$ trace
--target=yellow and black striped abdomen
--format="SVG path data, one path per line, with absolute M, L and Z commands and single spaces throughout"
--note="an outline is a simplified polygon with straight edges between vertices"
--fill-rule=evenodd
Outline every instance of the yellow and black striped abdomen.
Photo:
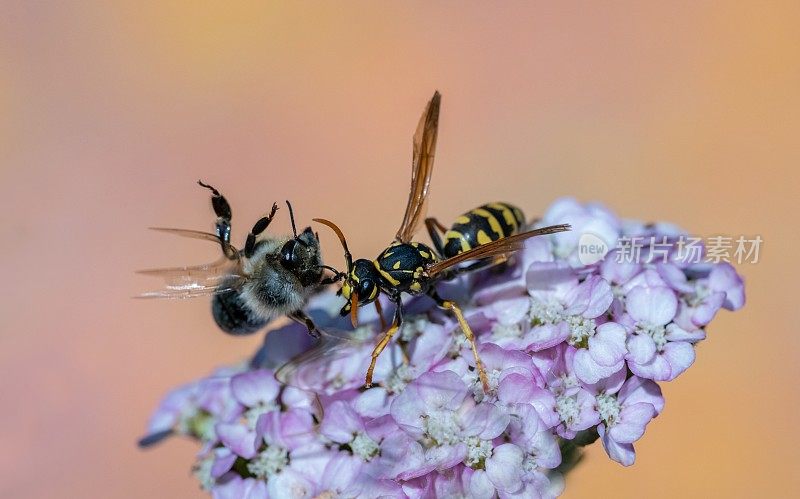
M 504 202 L 496 202 L 482 205 L 458 217 L 455 223 L 444 235 L 444 257 L 449 258 L 481 245 L 507 237 L 519 232 L 525 223 L 524 215 L 519 208 Z

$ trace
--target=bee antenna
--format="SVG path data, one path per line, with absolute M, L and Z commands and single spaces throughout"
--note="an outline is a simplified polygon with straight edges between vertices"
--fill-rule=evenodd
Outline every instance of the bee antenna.
M 352 256 L 348 248 L 345 237 L 341 230 L 337 225 L 330 221 L 325 219 L 319 218 L 314 218 L 313 221 L 320 223 L 327 226 L 333 230 L 336 234 L 340 241 L 342 245 L 344 250 L 348 273 L 353 269 L 353 263 Z
M 289 212 L 292 229 L 294 238 L 297 239 L 298 235 L 297 234 L 293 210 L 292 206 L 288 200 L 286 200 L 286 202 Z

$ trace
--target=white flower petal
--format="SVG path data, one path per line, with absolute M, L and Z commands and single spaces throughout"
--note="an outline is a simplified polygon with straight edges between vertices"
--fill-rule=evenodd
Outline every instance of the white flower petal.
M 674 379 L 692 365 L 696 356 L 694 348 L 690 343 L 682 342 L 669 342 L 664 346 L 663 355 L 670 367 L 671 373 L 668 380 Z
M 522 449 L 512 443 L 506 443 L 495 448 L 490 458 L 486 460 L 486 472 L 489 478 L 497 489 L 501 491 L 513 493 L 521 489 L 522 485 L 521 477 L 522 473 L 522 464 L 524 456 Z
M 628 353 L 625 358 L 637 364 L 646 364 L 652 361 L 656 353 L 656 344 L 650 336 L 640 334 L 631 336 L 627 340 L 627 347 Z
M 627 352 L 626 341 L 627 334 L 624 327 L 614 322 L 608 322 L 597 327 L 595 335 L 589 338 L 588 344 L 589 352 L 596 363 L 603 366 L 613 366 L 619 363 L 624 357 Z
M 669 288 L 662 286 L 651 287 L 637 286 L 628 293 L 626 301 L 626 306 L 629 314 L 637 321 L 653 326 L 659 326 L 664 325 L 671 321 L 676 315 L 678 302 L 674 292 Z

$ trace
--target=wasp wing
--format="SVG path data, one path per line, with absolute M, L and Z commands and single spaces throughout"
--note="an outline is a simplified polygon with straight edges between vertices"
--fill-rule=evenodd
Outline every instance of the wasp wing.
M 307 390 L 310 386 L 298 378 L 299 370 L 305 366 L 327 358 L 332 358 L 349 345 L 342 339 L 336 340 L 329 336 L 323 336 L 318 339 L 316 344 L 309 349 L 293 357 L 287 362 L 277 369 L 275 376 L 279 382 L 299 388 Z
M 436 91 L 423 112 L 413 138 L 413 152 L 411 188 L 403 221 L 396 235 L 397 240 L 409 243 L 425 216 L 427 201 L 433 166 L 438 130 L 438 125 L 441 97 L 440 93 Z
M 351 332 L 340 331 L 334 332 L 329 329 L 327 333 L 323 334 L 310 349 L 294 357 L 278 369 L 275 374 L 276 379 L 281 383 L 304 390 L 324 394 L 331 394 L 344 388 L 359 388 L 363 383 L 362 376 L 366 370 L 372 346 L 370 342 L 347 337 Z
M 541 228 L 517 234 L 484 244 L 437 263 L 428 268 L 429 277 L 433 277 L 454 266 L 461 263 L 472 260 L 478 260 L 495 257 L 506 256 L 523 248 L 525 240 L 537 236 L 567 231 L 571 229 L 570 224 L 560 224 Z
M 164 288 L 140 294 L 136 298 L 164 298 L 179 299 L 210 295 L 225 292 L 239 287 L 246 279 L 243 271 L 239 252 L 234 247 L 227 243 L 223 243 L 216 235 L 200 231 L 184 229 L 162 228 L 152 228 L 150 229 L 195 239 L 208 240 L 222 245 L 226 255 L 211 263 L 192 266 L 183 266 L 140 270 L 136 272 L 140 274 L 163 278 L 165 282 Z

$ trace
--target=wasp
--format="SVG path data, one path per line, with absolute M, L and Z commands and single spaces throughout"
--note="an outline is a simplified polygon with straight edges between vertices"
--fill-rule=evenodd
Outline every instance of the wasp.
M 525 228 L 526 223 L 523 212 L 517 207 L 505 202 L 495 202 L 482 205 L 459 216 L 450 228 L 446 228 L 434 218 L 426 218 L 425 224 L 430 237 L 438 253 L 446 258 L 450 258 L 481 245 L 490 243 L 518 233 Z M 444 236 L 443 242 L 440 233 Z
M 323 264 L 318 237 L 309 226 L 298 235 L 291 204 L 286 200 L 292 227 L 292 236 L 262 236 L 271 223 L 278 209 L 274 202 L 270 212 L 253 225 L 241 250 L 230 244 L 232 211 L 226 198 L 213 186 L 197 181 L 201 186 L 211 191 L 211 204 L 216 215 L 215 234 L 185 229 L 157 228 L 152 229 L 181 236 L 209 241 L 219 244 L 223 255 L 217 261 L 203 265 L 143 270 L 138 273 L 165 278 L 166 286 L 162 289 L 142 294 L 143 298 L 189 298 L 212 295 L 212 314 L 219 328 L 228 334 L 243 335 L 257 331 L 274 318 L 284 315 L 306 326 L 312 336 L 319 337 L 322 333 L 302 310 L 310 296 L 326 285 L 340 280 L 341 273 Z M 325 269 L 332 271 L 334 276 L 324 276 Z
M 357 323 L 358 307 L 375 302 L 382 292 L 396 305 L 393 321 L 374 348 L 365 381 L 367 387 L 372 385 L 373 372 L 379 356 L 403 323 L 403 305 L 401 299 L 403 293 L 412 295 L 427 294 L 441 307 L 454 315 L 470 345 L 477 372 L 485 391 L 489 390 L 488 379 L 479 355 L 474 335 L 461 309 L 455 302 L 441 298 L 436 291 L 436 283 L 476 268 L 475 264 L 487 265 L 498 259 L 503 259 L 522 248 L 525 240 L 532 237 L 570 230 L 570 225 L 556 225 L 520 233 L 523 222 L 522 212 L 508 204 L 494 203 L 478 208 L 461 217 L 448 232 L 434 219 L 427 219 L 427 224 L 434 243 L 434 248 L 412 239 L 423 221 L 428 198 L 437 138 L 441 96 L 437 91 L 425 108 L 413 137 L 412 170 L 411 188 L 403 220 L 393 242 L 374 259 L 353 259 L 342 231 L 331 221 L 318 218 L 313 220 L 327 226 L 335 232 L 343 247 L 347 268 L 340 292 L 347 301 L 340 311 L 341 315 L 350 314 L 353 325 Z M 445 244 L 441 241 L 434 227 L 445 232 Z M 476 263 L 467 267 L 457 267 L 463 263 L 472 261 Z

